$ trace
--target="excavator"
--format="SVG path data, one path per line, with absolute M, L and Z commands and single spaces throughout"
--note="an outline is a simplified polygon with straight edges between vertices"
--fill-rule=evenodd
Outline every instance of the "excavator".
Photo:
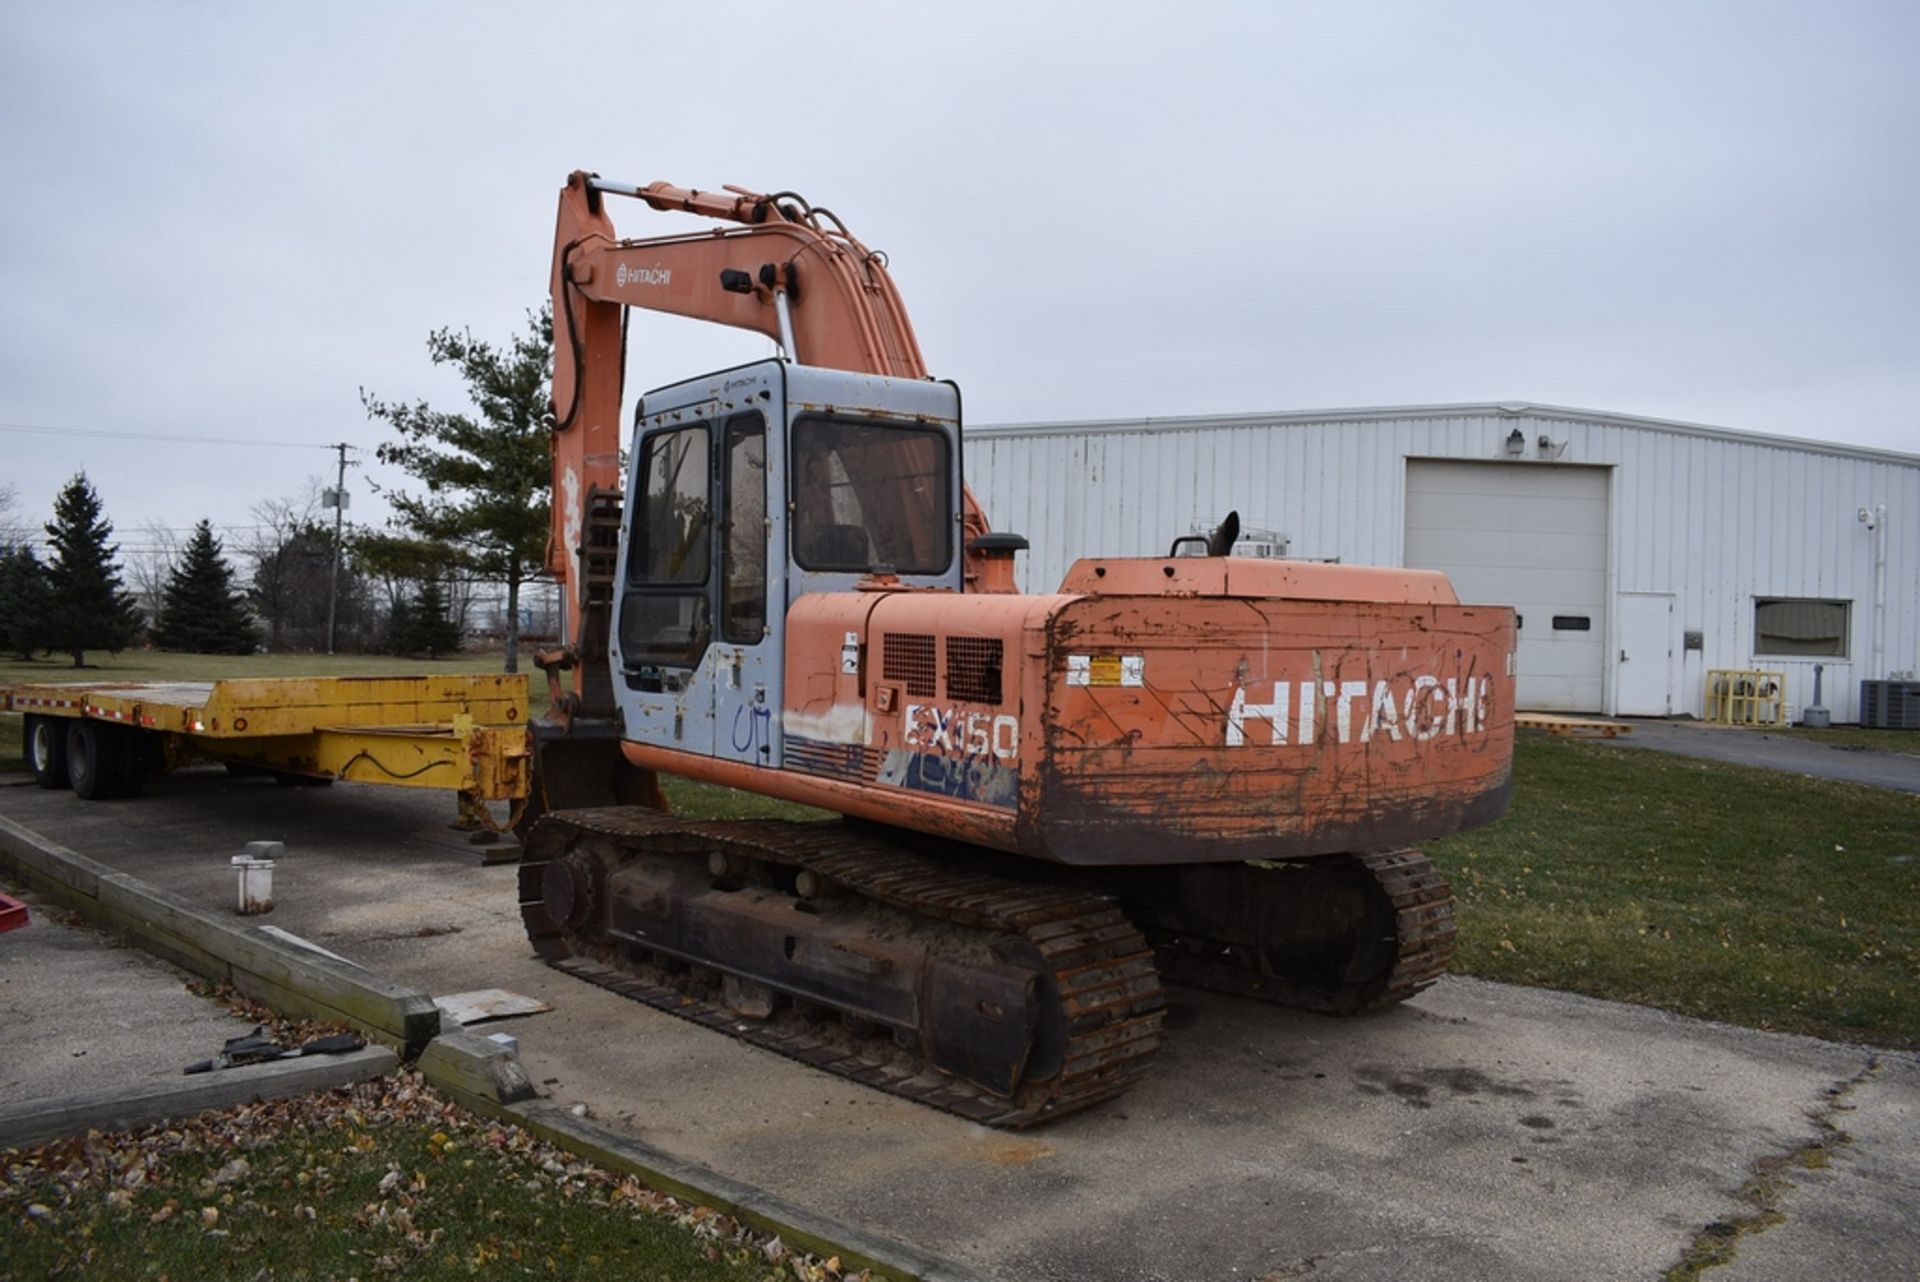
M 1138 1081 L 1163 1041 L 1166 982 L 1339 1015 L 1411 998 L 1444 972 L 1454 947 L 1452 892 L 1415 843 L 1495 820 L 1510 799 L 1515 621 L 1510 608 L 1462 605 L 1442 573 L 1232 556 L 1237 516 L 1156 556 L 1083 557 L 1051 593 L 1015 589 L 1020 536 L 993 530 L 965 483 L 960 389 L 930 377 L 884 255 L 866 248 L 834 213 L 793 193 L 644 186 L 573 172 L 560 195 L 551 271 L 554 342 L 550 569 L 563 588 L 565 632 L 541 655 L 553 708 L 535 728 L 535 795 L 521 825 L 520 909 L 534 949 L 562 971 L 855 1081 L 993 1126 L 1028 1127 L 1116 1096 Z M 776 342 L 778 354 L 639 395 L 624 450 L 621 419 L 628 314 L 636 307 L 754 331 Z M 682 818 L 665 804 L 663 774 L 833 812 L 824 821 Z M 622 240 L 608 211 L 615 199 L 711 220 L 702 231 Z

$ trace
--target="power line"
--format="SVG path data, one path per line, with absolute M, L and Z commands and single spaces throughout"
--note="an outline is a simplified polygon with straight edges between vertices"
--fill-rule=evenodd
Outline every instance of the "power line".
M 189 443 L 282 448 L 335 450 L 335 445 L 318 445 L 310 443 L 166 433 L 149 433 L 107 429 L 92 429 L 0 422 L 0 431 L 19 433 L 145 441 L 160 443 Z M 361 447 L 348 447 L 357 450 Z

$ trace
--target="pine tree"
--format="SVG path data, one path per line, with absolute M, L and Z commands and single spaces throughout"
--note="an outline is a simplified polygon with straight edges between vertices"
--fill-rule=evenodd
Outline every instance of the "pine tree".
M 385 648 L 387 652 L 398 655 L 408 655 L 415 652 L 418 629 L 413 602 L 404 596 L 394 601 L 386 619 Z
M 0 650 L 17 655 L 22 660 L 31 659 L 34 651 L 42 648 L 49 600 L 46 570 L 30 545 L 23 543 L 9 551 L 0 552 Z
M 427 338 L 431 362 L 453 367 L 464 382 L 476 414 L 441 412 L 424 403 L 385 402 L 361 389 L 368 416 L 388 422 L 402 439 L 379 446 L 379 460 L 401 466 L 426 486 L 425 495 L 388 494 L 401 524 L 424 543 L 450 547 L 462 565 L 481 576 L 506 583 L 507 595 L 506 672 L 518 672 L 519 606 L 522 584 L 542 566 L 549 527 L 550 455 L 549 398 L 553 345 L 551 313 L 545 308 L 528 316 L 528 329 L 500 347 L 445 328 Z
M 459 652 L 463 640 L 458 623 L 450 617 L 440 583 L 436 578 L 426 578 L 414 597 L 397 599 L 390 611 L 387 626 L 387 650 L 392 653 L 411 656 L 422 655 L 431 658 Z
M 423 652 L 430 658 L 459 652 L 462 641 L 459 626 L 449 615 L 439 581 L 430 577 L 423 585 L 413 604 L 414 622 L 414 652 Z
M 208 521 L 203 519 L 196 527 L 186 547 L 180 564 L 173 570 L 165 589 L 160 625 L 153 633 L 153 641 L 160 649 L 211 654 L 250 654 L 259 644 L 259 635 L 248 614 L 243 594 L 234 588 L 234 576 Z
M 118 547 L 108 543 L 113 527 L 103 514 L 97 494 L 83 473 L 76 475 L 56 498 L 54 521 L 45 526 L 54 550 L 47 572 L 49 600 L 40 641 L 48 649 L 71 654 L 76 668 L 84 665 L 84 652 L 90 648 L 115 652 L 133 643 L 143 624 L 133 596 L 124 589 L 116 560 Z

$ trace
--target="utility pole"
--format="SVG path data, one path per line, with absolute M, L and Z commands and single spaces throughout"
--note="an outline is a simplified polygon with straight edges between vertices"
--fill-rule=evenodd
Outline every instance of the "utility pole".
M 350 446 L 342 441 L 331 446 L 337 452 L 338 462 L 336 488 L 323 493 L 323 506 L 332 506 L 336 513 L 330 580 L 327 637 L 327 652 L 330 656 L 335 653 L 336 643 L 337 595 L 344 513 L 348 500 L 344 485 L 345 470 L 347 465 L 346 453 Z

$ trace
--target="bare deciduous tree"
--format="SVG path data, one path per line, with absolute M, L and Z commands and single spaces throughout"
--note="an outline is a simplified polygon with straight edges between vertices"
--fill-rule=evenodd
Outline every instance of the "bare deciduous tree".
M 30 541 L 30 529 L 20 518 L 16 488 L 9 484 L 0 484 L 0 552 L 8 551 Z
M 327 645 L 328 604 L 334 547 L 333 525 L 321 519 L 320 497 L 324 482 L 311 476 L 303 493 L 292 497 L 263 500 L 251 508 L 257 526 L 236 550 L 250 562 L 249 600 L 264 626 L 270 649 L 321 649 Z M 372 622 L 364 580 L 348 557 L 341 562 L 337 629 L 340 649 L 362 649 L 372 641 Z
M 167 584 L 178 563 L 180 552 L 180 541 L 177 531 L 150 517 L 141 524 L 138 550 L 123 556 L 126 572 L 138 604 L 145 614 L 150 628 L 160 626 L 162 605 Z

